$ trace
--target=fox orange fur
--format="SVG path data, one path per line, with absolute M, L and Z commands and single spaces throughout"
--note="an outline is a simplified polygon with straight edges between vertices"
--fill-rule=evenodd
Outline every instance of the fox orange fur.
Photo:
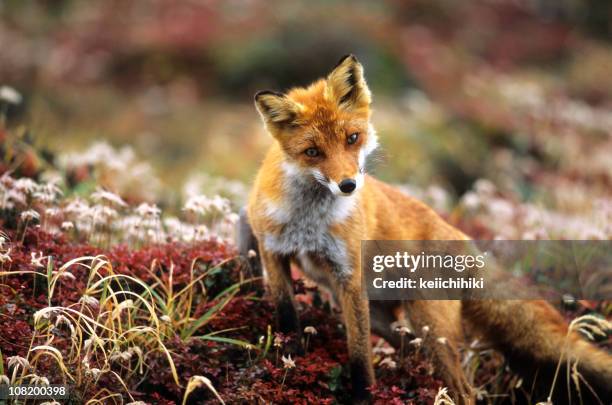
M 534 377 L 533 371 L 540 367 L 537 384 L 549 390 L 545 377 L 553 373 L 561 355 L 565 342 L 569 341 L 569 359 L 578 362 L 578 369 L 604 402 L 609 400 L 612 387 L 612 357 L 571 332 L 559 313 L 545 301 L 385 301 L 369 302 L 361 284 L 360 241 L 365 240 L 446 240 L 469 239 L 462 232 L 448 224 L 429 207 L 394 188 L 365 174 L 365 159 L 377 146 L 376 134 L 370 122 L 371 95 L 365 80 L 362 66 L 353 55 L 342 59 L 329 75 L 306 88 L 295 88 L 284 94 L 267 91 L 255 95 L 255 103 L 267 130 L 275 140 L 263 162 L 255 181 L 248 205 L 247 215 L 242 218 L 241 250 L 257 249 L 265 270 L 270 293 L 277 306 L 278 326 L 282 332 L 300 331 L 289 268 L 291 263 L 298 265 L 307 276 L 330 291 L 341 308 L 346 328 L 354 401 L 367 401 L 367 387 L 374 383 L 370 338 L 371 330 L 396 345 L 398 336 L 392 333 L 389 324 L 405 316 L 417 332 L 427 325 L 430 330 L 424 344 L 433 359 L 436 372 L 448 387 L 454 399 L 461 404 L 474 403 L 474 393 L 462 371 L 458 347 L 464 339 L 463 324 L 468 323 L 507 355 L 512 366 Z M 445 337 L 447 344 L 436 344 L 436 337 Z

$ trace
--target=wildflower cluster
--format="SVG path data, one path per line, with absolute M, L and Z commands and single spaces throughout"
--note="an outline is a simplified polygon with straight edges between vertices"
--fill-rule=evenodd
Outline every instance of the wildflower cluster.
M 136 387 L 143 378 L 153 381 L 162 381 L 178 399 L 193 370 L 185 371 L 181 358 L 172 353 L 178 348 L 189 351 L 188 347 L 208 339 L 207 325 L 235 296 L 240 285 L 232 286 L 239 269 L 231 259 L 232 251 L 217 242 L 212 241 L 195 244 L 166 244 L 163 249 L 151 246 L 140 250 L 126 250 L 124 245 L 108 250 L 106 257 L 95 253 L 101 250 L 85 244 L 75 244 L 59 233 L 53 236 L 39 227 L 25 229 L 23 242 L 10 240 L 19 231 L 13 230 L 0 234 L 0 307 L 5 317 L 0 335 L 0 366 L 6 359 L 0 381 L 13 384 L 70 384 L 74 395 L 89 400 L 105 398 L 109 389 L 116 400 L 137 401 Z M 227 272 L 228 281 L 219 281 L 216 288 L 204 289 L 200 281 L 210 282 L 209 276 L 223 269 Z M 155 374 L 159 368 L 168 369 L 168 375 Z M 215 308 L 202 314 L 200 310 L 208 305 Z M 157 402 L 162 398 L 148 397 L 146 402 Z M 212 330 L 215 337 L 222 339 L 220 330 Z M 234 344 L 247 344 L 235 338 Z M 116 204 L 120 201 L 106 194 Z M 157 277 L 164 273 L 171 276 Z
M 100 141 L 93 144 L 87 149 L 83 151 L 65 153 L 59 156 L 58 165 L 60 170 L 67 173 L 68 177 L 80 182 L 92 179 L 97 184 L 109 190 L 113 190 L 132 201 L 157 201 L 162 186 L 149 163 L 138 159 L 133 149 L 127 145 L 121 148 L 115 148 L 106 142 Z
M 75 196 L 64 198 L 63 193 L 57 182 L 37 182 L 28 178 L 15 179 L 10 174 L 6 173 L 0 177 L 0 208 L 9 218 L 11 213 L 23 232 L 29 227 L 35 226 L 54 234 L 66 233 L 76 240 L 85 240 L 95 243 L 108 245 L 119 242 L 135 245 L 146 243 L 160 243 L 169 241 L 194 242 L 215 238 L 222 240 L 233 239 L 234 225 L 239 217 L 232 211 L 231 202 L 219 196 L 208 197 L 203 195 L 194 196 L 187 201 L 183 209 L 184 220 L 171 216 L 163 217 L 161 209 L 155 204 L 144 202 L 133 207 L 117 194 L 99 187 L 86 198 Z
M 482 179 L 475 183 L 474 189 L 463 195 L 460 201 L 460 207 L 464 210 L 463 217 L 472 221 L 478 221 L 488 227 L 495 239 L 510 240 L 553 239 L 606 240 L 612 238 L 612 199 L 602 196 L 586 202 L 575 187 L 561 188 L 553 191 L 553 195 L 558 202 L 557 209 L 540 204 L 528 202 L 521 202 L 516 195 L 501 192 L 490 181 Z M 568 204 L 571 200 L 575 201 L 574 207 L 579 204 L 582 209 L 568 209 Z

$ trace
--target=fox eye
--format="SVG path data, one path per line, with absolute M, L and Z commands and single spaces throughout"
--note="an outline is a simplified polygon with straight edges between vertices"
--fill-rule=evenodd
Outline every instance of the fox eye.
M 359 135 L 358 133 L 352 133 L 347 139 L 348 144 L 351 145 L 356 143 L 358 139 Z
M 309 157 L 316 157 L 320 155 L 320 151 L 317 148 L 313 147 L 309 147 L 311 148 L 306 149 L 304 153 Z

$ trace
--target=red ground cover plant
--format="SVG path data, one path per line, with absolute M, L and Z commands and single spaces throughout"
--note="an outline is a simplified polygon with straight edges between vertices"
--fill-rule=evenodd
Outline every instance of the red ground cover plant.
M 195 375 L 208 377 L 226 403 L 344 403 L 349 401 L 348 390 L 350 383 L 346 367 L 347 355 L 343 328 L 337 314 L 319 299 L 302 299 L 302 325 L 316 327 L 316 334 L 310 334 L 304 354 L 294 352 L 296 336 L 285 336 L 273 333 L 273 307 L 263 296 L 262 284 L 258 281 L 244 287 L 214 317 L 205 327 L 204 332 L 231 329 L 222 336 L 252 343 L 250 347 L 193 338 L 183 339 L 177 335 L 165 337 L 165 343 L 172 356 L 182 387 L 175 383 L 163 352 L 153 351 L 145 354 L 146 366 L 142 374 L 136 373 L 125 379 L 133 399 L 149 403 L 170 404 L 181 402 L 186 382 Z M 246 277 L 239 260 L 229 260 L 236 254 L 231 246 L 212 241 L 190 245 L 173 243 L 148 246 L 133 250 L 125 246 L 118 246 L 106 251 L 89 245 L 72 243 L 62 236 L 51 235 L 36 229 L 29 229 L 22 244 L 13 242 L 10 262 L 4 263 L 3 271 L 33 268 L 32 255 L 41 252 L 52 257 L 56 268 L 76 257 L 104 254 L 112 264 L 114 271 L 133 276 L 151 285 L 157 282 L 149 270 L 154 262 L 161 279 L 169 277 L 169 267 L 173 266 L 173 286 L 179 288 L 188 283 L 191 264 L 196 257 L 208 267 L 226 263 L 208 280 L 210 290 L 220 290 Z M 28 274 L 2 276 L 0 280 L 0 315 L 1 319 L 0 342 L 5 370 L 10 370 L 7 359 L 13 356 L 27 357 L 34 334 L 33 313 L 49 305 L 44 279 Z M 431 403 L 442 384 L 431 375 L 433 370 L 425 352 L 412 348 L 403 362 L 390 349 L 382 350 L 378 339 L 374 338 L 377 367 L 377 385 L 371 388 L 374 404 Z M 501 358 L 490 353 L 478 355 L 481 363 L 475 376 L 477 383 L 484 386 L 518 384 L 511 373 L 498 374 L 505 367 Z M 72 270 L 75 279 L 62 277 L 50 305 L 68 306 L 79 301 L 86 289 L 87 270 Z M 79 401 L 101 396 L 99 391 L 120 392 L 125 389 L 109 374 L 104 374 L 93 383 L 73 387 L 73 398 Z M 37 363 L 36 374 L 46 376 L 51 382 L 62 383 L 61 370 L 51 360 Z M 189 403 L 216 403 L 217 399 L 205 386 L 195 390 L 188 398 Z M 68 356 L 70 337 L 67 330 L 57 328 L 53 345 Z M 568 315 L 574 316 L 592 310 L 605 310 L 603 303 L 577 302 Z M 194 317 L 208 310 L 215 303 L 194 301 Z M 297 283 L 297 293 L 312 295 L 314 290 Z M 124 367 L 137 367 L 133 364 L 118 364 L 117 371 Z M 12 240 L 16 235 L 9 230 L 8 235 Z M 294 364 L 287 363 L 290 355 Z
M 184 339 L 177 335 L 164 337 L 164 342 L 171 353 L 182 387 L 175 384 L 168 362 L 163 353 L 156 351 L 145 353 L 146 365 L 142 373 L 129 374 L 124 380 L 133 399 L 153 403 L 181 403 L 185 386 L 191 377 L 198 375 L 208 377 L 225 402 L 332 403 L 348 401 L 349 379 L 345 365 L 347 357 L 343 327 L 337 313 L 316 298 L 317 305 L 304 305 L 302 320 L 304 326 L 316 325 L 316 333 L 309 337 L 307 350 L 302 354 L 294 353 L 296 336 L 283 336 L 273 332 L 273 307 L 263 296 L 263 289 L 260 280 L 243 286 L 199 333 L 231 329 L 224 337 L 252 343 L 251 347 L 194 338 Z M 37 264 L 31 258 L 40 254 L 51 257 L 55 269 L 73 259 L 85 256 L 105 255 L 112 266 L 114 272 L 132 276 L 150 285 L 157 282 L 150 269 L 155 268 L 159 278 L 167 280 L 172 265 L 172 284 L 177 290 L 189 282 L 192 263 L 196 258 L 204 269 L 225 263 L 205 280 L 210 296 L 245 278 L 245 273 L 231 246 L 213 240 L 194 244 L 171 243 L 132 249 L 122 244 L 107 250 L 85 244 L 73 243 L 64 236 L 52 235 L 33 227 L 27 230 L 22 242 L 11 242 L 10 260 L 3 264 L 3 272 L 36 270 Z M 10 375 L 9 357 L 18 356 L 27 358 L 33 342 L 39 339 L 34 326 L 34 313 L 50 305 L 66 307 L 77 304 L 87 289 L 88 268 L 71 267 L 72 277 L 61 277 L 49 304 L 45 278 L 28 273 L 3 275 L 0 279 L 0 315 L 1 319 L 0 340 L 4 370 Z M 396 402 L 429 403 L 442 384 L 431 376 L 431 366 L 424 355 L 406 360 L 401 369 L 378 368 L 378 385 L 372 388 L 373 397 L 379 403 Z M 100 391 L 117 392 L 125 391 L 119 381 L 108 372 L 88 384 L 73 385 L 72 398 L 79 401 L 101 397 Z M 36 374 L 47 378 L 52 383 L 65 382 L 61 368 L 50 359 L 36 363 Z M 53 345 L 67 358 L 70 350 L 70 334 L 68 328 L 56 327 Z M 199 388 L 189 396 L 188 403 L 218 402 L 206 388 Z M 204 300 L 193 300 L 194 318 L 209 310 L 215 303 Z M 136 368 L 133 358 L 113 366 L 118 373 L 124 368 Z M 14 241 L 18 239 L 15 231 L 7 230 L 7 237 Z M 312 288 L 308 291 L 298 282 L 298 292 L 312 294 Z M 294 367 L 286 367 L 285 362 L 290 356 L 295 363 Z

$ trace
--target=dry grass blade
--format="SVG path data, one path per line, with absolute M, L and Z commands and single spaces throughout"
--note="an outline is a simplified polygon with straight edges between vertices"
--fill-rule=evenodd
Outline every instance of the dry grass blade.
M 35 364 L 37 359 L 42 355 L 49 355 L 54 358 L 65 376 L 69 377 L 73 381 L 75 381 L 74 377 L 70 373 L 63 360 L 63 356 L 59 350 L 51 346 L 45 345 L 40 345 L 32 348 L 29 353 L 36 352 L 33 357 L 31 363 Z
M 599 336 L 603 337 L 607 336 L 607 331 L 612 329 L 612 322 L 609 321 L 603 318 L 591 315 L 584 315 L 574 319 L 570 324 L 568 329 L 571 331 L 577 331 L 581 332 L 586 335 L 589 339 L 594 340 L 595 336 Z
M 193 376 L 189 381 L 183 399 L 182 404 L 185 405 L 188 397 L 195 389 L 205 386 L 211 391 L 220 402 L 221 404 L 225 405 L 225 403 L 218 393 L 214 386 L 213 386 L 211 381 L 207 378 L 203 376 Z
M 608 330 L 612 329 L 612 323 L 603 318 L 591 315 L 584 315 L 574 319 L 570 322 L 563 347 L 556 369 L 547 400 L 548 401 L 542 404 L 552 404 L 552 398 L 558 377 L 564 357 L 569 357 L 569 337 L 572 332 L 580 332 L 587 336 L 589 339 L 594 340 L 595 336 L 606 336 Z M 579 374 L 574 374 L 573 377 L 574 382 L 580 381 L 581 377 Z M 582 379 L 586 386 L 591 389 L 587 382 Z M 577 389 L 580 394 L 580 388 L 577 384 Z M 568 367 L 571 359 L 568 359 Z M 569 382 L 568 384 L 568 391 L 569 389 Z

